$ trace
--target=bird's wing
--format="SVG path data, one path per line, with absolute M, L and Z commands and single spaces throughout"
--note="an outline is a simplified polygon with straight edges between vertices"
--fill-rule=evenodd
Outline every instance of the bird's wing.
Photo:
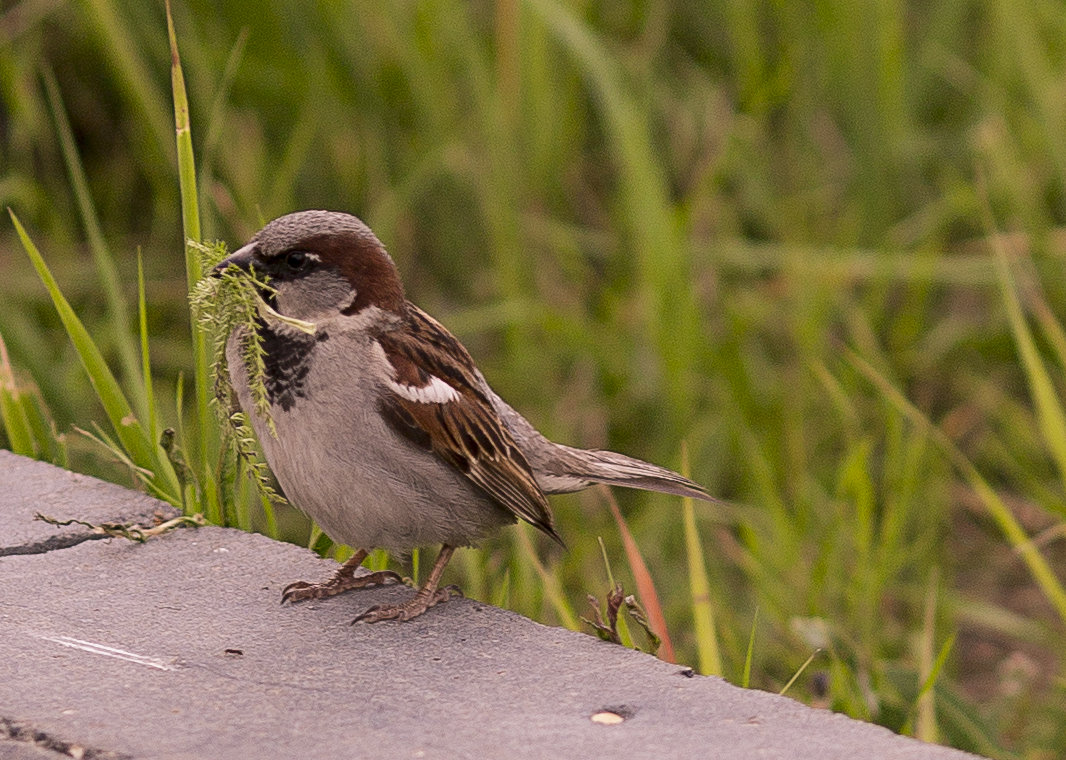
M 546 498 L 537 484 L 528 461 L 501 420 L 482 386 L 482 381 L 468 352 L 441 324 L 412 304 L 408 304 L 408 318 L 403 329 L 386 330 L 376 336 L 395 374 L 381 403 L 384 416 L 395 429 L 416 444 L 433 452 L 458 470 L 503 507 L 560 542 Z

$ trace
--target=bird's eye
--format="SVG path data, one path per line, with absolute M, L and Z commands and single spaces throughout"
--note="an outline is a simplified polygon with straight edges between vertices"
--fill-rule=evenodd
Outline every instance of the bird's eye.
M 309 255 L 305 252 L 297 250 L 289 252 L 284 259 L 286 267 L 293 272 L 299 272 L 306 268 L 310 261 Z

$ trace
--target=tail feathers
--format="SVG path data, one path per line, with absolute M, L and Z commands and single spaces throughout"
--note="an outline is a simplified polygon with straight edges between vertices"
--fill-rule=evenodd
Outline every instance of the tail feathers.
M 560 467 L 553 467 L 542 485 L 548 493 L 559 493 L 580 490 L 594 483 L 598 483 L 660 492 L 712 502 L 719 501 L 697 483 L 673 471 L 647 462 L 610 451 L 569 449 L 570 456 L 565 457 Z

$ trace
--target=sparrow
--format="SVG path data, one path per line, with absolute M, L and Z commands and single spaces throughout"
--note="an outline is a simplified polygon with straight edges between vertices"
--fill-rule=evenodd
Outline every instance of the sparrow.
M 598 482 L 714 501 L 700 485 L 668 469 L 614 452 L 574 448 L 550 441 L 493 391 L 463 345 L 441 324 L 407 299 L 397 269 L 382 243 L 362 220 L 346 213 L 316 210 L 290 213 L 271 222 L 215 267 L 214 275 L 233 267 L 263 275 L 271 287 L 262 293 L 272 309 L 286 317 L 315 324 L 311 335 L 284 321 L 260 318 L 256 326 L 264 349 L 265 383 L 274 429 L 256 412 L 245 364 L 241 359 L 242 326 L 232 330 L 226 350 L 231 385 L 259 440 L 267 462 L 287 499 L 314 519 L 331 539 L 356 550 L 325 583 L 298 581 L 283 589 L 282 603 L 328 597 L 352 589 L 400 581 L 393 571 L 369 572 L 360 567 L 370 549 L 381 548 L 403 555 L 418 547 L 442 545 L 431 572 L 416 593 L 401 604 L 372 606 L 353 621 L 410 620 L 459 593 L 455 587 L 440 587 L 441 576 L 456 547 L 470 546 L 506 525 L 522 519 L 562 544 L 545 495 L 574 492 Z

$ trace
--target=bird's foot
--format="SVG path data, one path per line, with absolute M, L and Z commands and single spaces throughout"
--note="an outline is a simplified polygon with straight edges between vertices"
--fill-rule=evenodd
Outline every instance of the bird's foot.
M 282 603 L 289 602 L 293 603 L 313 599 L 327 598 L 349 590 L 365 588 L 369 586 L 394 584 L 403 582 L 403 578 L 398 574 L 392 571 L 386 571 L 367 572 L 360 575 L 344 572 L 342 567 L 330 580 L 323 583 L 312 583 L 304 581 L 297 581 L 290 584 L 283 589 L 282 596 Z
M 390 620 L 408 621 L 422 614 L 431 607 L 457 597 L 463 597 L 462 591 L 455 585 L 429 590 L 424 588 L 406 602 L 398 605 L 376 605 L 366 610 L 353 620 L 352 624 L 359 622 L 373 623 Z

